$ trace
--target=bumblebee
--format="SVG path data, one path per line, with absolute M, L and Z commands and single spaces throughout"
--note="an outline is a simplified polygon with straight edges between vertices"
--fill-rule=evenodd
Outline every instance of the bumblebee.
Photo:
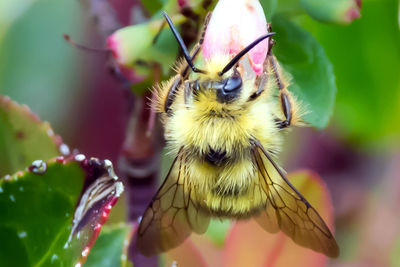
M 166 20 L 183 52 L 185 60 L 181 60 L 176 69 L 177 74 L 168 81 L 155 88 L 156 100 L 153 104 L 153 108 L 160 113 L 165 130 L 165 137 L 170 150 L 177 155 L 167 176 L 142 217 L 138 231 L 137 246 L 143 255 L 153 255 L 178 246 L 193 232 L 200 234 L 206 232 L 211 217 L 240 220 L 253 217 L 264 230 L 274 233 L 281 230 L 298 244 L 331 257 L 338 257 L 339 250 L 333 235 L 318 213 L 288 180 L 283 171 L 275 162 L 275 155 L 282 143 L 282 136 L 285 129 L 292 125 L 302 125 L 300 106 L 288 89 L 289 83 L 271 50 L 274 41 L 270 37 L 275 34 L 270 31 L 247 46 L 233 58 L 227 54 L 219 54 L 203 62 L 202 68 L 196 67 L 193 62 L 201 50 L 209 15 L 207 19 L 199 41 L 190 53 L 169 17 L 164 13 Z M 252 77 L 246 74 L 246 68 L 238 63 L 249 51 L 263 40 L 267 40 L 270 45 L 264 65 L 264 71 L 262 75 Z

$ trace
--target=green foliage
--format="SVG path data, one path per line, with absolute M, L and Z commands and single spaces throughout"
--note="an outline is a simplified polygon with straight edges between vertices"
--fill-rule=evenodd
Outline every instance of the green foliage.
M 395 267 L 396 265 L 397 267 L 400 262 L 400 237 L 396 242 L 391 252 L 390 259 L 391 266 Z
M 160 10 L 162 8 L 163 4 L 161 0 L 155 0 L 149 1 L 143 0 L 145 1 L 141 1 L 141 2 L 146 9 L 150 14 L 153 14 Z
M 224 245 L 226 236 L 228 231 L 231 226 L 231 222 L 228 220 L 212 219 L 210 222 L 209 228 L 207 230 L 206 234 L 217 246 L 221 246 L 222 247 Z
M 82 5 L 77 1 L 62 0 L 58 1 L 48 0 L 25 0 L 11 1 L 1 1 L 0 8 L 5 4 L 7 15 L 11 17 L 19 15 L 18 19 L 14 20 L 11 25 L 4 25 L 2 15 L 0 10 L 0 31 L 7 30 L 0 40 L 0 94 L 9 96 L 14 100 L 26 104 L 36 113 L 42 117 L 46 114 L 46 120 L 50 121 L 55 129 L 66 128 L 63 124 L 71 109 L 76 107 L 76 99 L 78 92 L 83 90 L 78 84 L 83 77 L 83 66 L 82 61 L 86 60 L 87 54 L 72 47 L 62 38 L 64 32 L 81 41 L 80 34 L 83 30 L 81 17 L 82 11 Z
M 113 173 L 111 164 L 97 160 L 86 160 L 84 164 L 79 162 L 58 158 L 46 162 L 41 160 L 47 160 L 59 154 L 56 139 L 48 123 L 43 123 L 25 106 L 20 106 L 8 98 L 0 96 L 0 154 L 2 176 L 6 173 L 17 172 L 13 176 L 7 175 L 0 179 L 0 240 L 8 240 L 0 243 L 0 266 L 72 266 L 81 259 L 84 248 L 90 249 L 90 244 L 94 242 L 96 237 L 97 226 L 104 223 L 113 204 L 107 201 L 114 201 L 123 190 L 122 184 L 116 181 Z M 79 231 L 77 235 L 71 234 L 75 210 L 81 195 L 86 177 L 101 178 L 108 181 L 100 184 L 84 187 L 90 194 L 92 203 L 78 203 L 92 212 L 89 217 L 84 220 L 78 216 L 73 227 L 79 223 Z M 98 191 L 102 192 L 102 197 L 98 196 Z M 35 164 L 27 168 L 35 160 Z M 96 173 L 92 170 L 96 166 Z
M 387 142 L 387 144 L 398 143 L 400 132 L 400 124 L 396 122 L 400 115 L 400 77 L 399 73 L 400 67 L 400 35 L 398 23 L 398 2 L 393 0 L 373 1 L 363 1 L 362 18 L 351 25 L 342 27 L 321 24 L 309 19 L 303 20 L 303 25 L 314 34 L 322 45 L 333 64 L 337 80 L 338 91 L 335 118 L 335 122 L 340 128 L 343 135 L 348 136 L 356 142 L 366 144 Z
M 172 62 L 174 62 L 177 56 L 178 48 L 175 41 L 171 35 L 170 31 L 167 27 L 163 27 L 160 33 L 160 31 L 163 19 L 159 18 L 146 23 L 126 27 L 119 30 L 109 37 L 109 42 L 112 43 L 117 55 L 117 62 L 123 66 L 134 69 L 137 74 L 145 77 L 151 75 L 154 71 L 153 65 L 156 63 L 160 64 L 164 73 L 168 73 Z M 183 16 L 177 16 L 175 21 L 180 24 L 183 20 Z
M 24 169 L 28 166 L 36 159 L 47 160 L 60 154 L 53 132 L 48 123 L 43 123 L 31 112 L 27 106 L 20 106 L 8 98 L 0 96 L 0 175 L 10 174 Z
M 85 267 L 114 266 L 112 267 L 122 266 L 124 267 L 131 263 L 127 259 L 128 256 L 124 250 L 124 246 L 125 240 L 129 245 L 132 230 L 132 226 L 121 224 L 120 225 L 108 226 L 104 226 L 101 233 L 88 258 L 85 264 Z
M 270 22 L 276 10 L 277 6 L 277 0 L 260 0 L 260 2 L 264 10 L 265 15 L 268 23 L 269 22 Z
M 355 0 L 334 0 L 336 1 L 328 0 L 300 0 L 302 6 L 307 12 L 311 17 L 322 22 L 327 22 L 343 24 L 349 23 L 357 16 L 359 8 Z
M 0 4 L 0 40 L 5 32 L 6 32 L 9 26 L 24 13 L 24 11 L 30 7 L 30 5 L 36 0 L 23 0 L 19 1 L 1 1 Z
M 304 117 L 305 121 L 316 128 L 322 128 L 326 127 L 333 112 L 336 92 L 335 77 L 333 73 L 332 66 L 323 49 L 312 35 L 282 16 L 276 15 L 273 19 L 273 30 L 277 33 L 274 38 L 276 39 L 276 46 L 273 50 L 279 61 L 288 74 L 292 76 L 292 83 L 289 89 L 295 94 L 297 98 L 306 108 L 308 112 Z
M 80 255 L 82 247 L 71 246 L 66 249 L 63 248 L 69 237 L 75 207 L 83 185 L 85 175 L 78 162 L 61 163 L 53 162 L 48 164 L 46 172 L 42 174 L 38 174 L 28 171 L 11 176 L 7 176 L 0 179 L 0 240 L 7 240 L 7 242 L 0 242 L 0 266 L 72 266 Z

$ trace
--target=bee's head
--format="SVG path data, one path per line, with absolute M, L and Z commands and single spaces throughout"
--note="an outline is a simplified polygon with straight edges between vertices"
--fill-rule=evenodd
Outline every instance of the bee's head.
M 238 63 L 244 55 L 245 55 L 253 48 L 265 39 L 275 34 L 273 31 L 260 37 L 248 45 L 235 56 L 221 69 L 211 71 L 200 69 L 195 67 L 191 57 L 182 39 L 168 15 L 164 12 L 164 16 L 171 29 L 173 34 L 182 50 L 186 61 L 194 73 L 198 73 L 201 78 L 195 81 L 191 82 L 190 86 L 193 92 L 199 92 L 203 90 L 208 90 L 215 91 L 219 103 L 227 103 L 237 98 L 240 94 L 243 83 L 241 75 L 238 71 L 237 68 Z
M 215 92 L 216 100 L 221 103 L 229 103 L 236 99 L 240 94 L 242 90 L 243 83 L 242 76 L 236 67 L 227 75 L 219 76 L 218 74 L 214 73 L 201 74 L 199 79 L 191 82 L 191 88 L 194 94 L 196 94 L 203 91 L 204 92 L 208 91 Z
M 207 77 L 205 81 L 199 82 L 195 82 L 193 90 L 215 90 L 218 102 L 223 103 L 228 103 L 232 101 L 237 98 L 240 94 L 242 89 L 243 82 L 242 77 L 239 71 L 237 70 L 238 64 L 242 57 L 258 44 L 265 39 L 273 35 L 275 33 L 271 32 L 260 37 L 247 46 L 242 50 L 226 64 L 226 60 L 224 65 L 220 65 L 220 67 L 216 67 L 213 63 L 205 69 L 209 71 L 205 71 L 197 69 L 200 74 L 200 76 Z M 217 61 L 217 66 L 219 62 Z

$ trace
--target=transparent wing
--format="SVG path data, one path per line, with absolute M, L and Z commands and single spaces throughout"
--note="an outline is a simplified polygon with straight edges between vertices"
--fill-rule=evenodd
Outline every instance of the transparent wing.
M 200 210 L 191 197 L 193 189 L 188 187 L 188 176 L 187 176 L 185 156 L 181 151 L 174 161 L 170 170 L 165 180 L 145 212 L 138 229 L 137 247 L 142 254 L 148 256 L 163 252 L 172 248 L 176 247 L 184 241 L 193 231 L 197 233 L 203 233 L 207 230 L 210 218 L 204 211 Z
M 339 254 L 339 248 L 330 230 L 317 212 L 301 194 L 293 187 L 269 155 L 260 144 L 256 144 L 253 153 L 256 165 L 259 170 L 260 185 L 262 189 L 267 196 L 267 204 L 265 210 L 255 218 L 261 227 L 270 232 L 276 232 L 280 229 L 298 244 L 324 254 L 330 257 L 337 257 Z

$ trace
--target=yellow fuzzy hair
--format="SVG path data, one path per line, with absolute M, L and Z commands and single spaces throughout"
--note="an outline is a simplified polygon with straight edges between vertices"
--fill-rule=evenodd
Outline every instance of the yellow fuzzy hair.
M 256 91 L 255 80 L 244 80 L 240 96 L 231 103 L 219 103 L 214 90 L 205 90 L 199 93 L 196 101 L 184 102 L 184 84 L 176 91 L 175 99 L 171 107 L 172 111 L 170 117 L 164 111 L 164 106 L 169 89 L 176 77 L 160 85 L 155 91 L 157 100 L 153 106 L 157 112 L 161 112 L 165 130 L 165 136 L 171 153 L 176 154 L 184 146 L 184 151 L 188 156 L 186 164 L 190 187 L 195 187 L 198 202 L 203 204 L 209 209 L 228 214 L 241 214 L 245 216 L 259 209 L 263 204 L 266 198 L 243 195 L 221 198 L 219 194 L 225 195 L 229 192 L 233 192 L 237 188 L 249 188 L 254 187 L 255 177 L 255 169 L 250 153 L 251 145 L 249 141 L 253 138 L 257 139 L 266 148 L 271 151 L 278 151 L 281 143 L 281 134 L 274 120 L 274 114 L 280 114 L 279 106 L 271 93 L 271 88 L 265 88 L 265 92 L 258 98 L 249 103 L 248 98 Z M 228 55 L 219 55 L 204 63 L 203 69 L 207 70 L 207 74 L 194 74 L 189 79 L 197 79 L 201 81 L 214 80 L 221 80 L 232 75 L 232 69 L 221 78 L 218 74 L 230 59 Z M 216 151 L 221 150 L 226 151 L 226 156 L 234 160 L 225 166 L 218 167 L 204 161 L 198 155 L 207 153 L 210 148 Z M 182 64 L 178 68 L 178 73 L 181 69 Z
M 180 77 L 179 73 L 181 73 L 187 64 L 186 61 L 185 62 L 183 58 L 177 61 L 177 63 L 171 68 L 178 74 L 168 80 L 163 82 L 160 84 L 156 84 L 152 89 L 152 95 L 154 96 L 151 103 L 151 107 L 155 112 L 159 113 L 163 113 L 164 111 L 165 101 L 166 103 L 169 91 L 169 90 L 176 79 Z
M 254 216 L 261 227 L 270 232 L 275 232 L 280 229 L 300 245 L 325 254 L 331 257 L 336 257 L 339 251 L 336 241 L 326 225 L 316 211 L 285 178 L 279 165 L 275 163 L 274 152 L 278 151 L 282 142 L 282 130 L 276 120 L 285 120 L 280 101 L 284 93 L 288 98 L 292 111 L 291 123 L 297 125 L 301 124 L 302 107 L 288 91 L 289 80 L 280 66 L 272 61 L 266 63 L 277 67 L 266 70 L 268 77 L 267 83 L 246 72 L 245 63 L 237 69 L 242 78 L 242 86 L 229 95 L 229 99 L 221 97 L 220 88 L 212 88 L 215 84 L 233 76 L 233 69 L 226 73 L 221 78 L 218 74 L 232 58 L 226 55 L 215 55 L 199 67 L 208 73 L 192 73 L 187 80 L 177 83 L 181 78 L 180 74 L 156 88 L 157 97 L 153 106 L 161 115 L 165 130 L 165 136 L 170 150 L 177 156 L 165 180 L 144 214 L 138 230 L 138 248 L 148 256 L 178 246 L 191 232 L 204 233 L 208 226 L 210 217 L 242 219 Z M 174 91 L 174 99 L 167 99 L 172 84 L 180 84 Z M 181 62 L 176 72 L 181 73 L 183 64 Z M 266 85 L 260 91 L 256 84 Z M 283 85 L 276 83 L 277 75 Z M 252 97 L 255 92 L 259 93 L 256 97 Z M 167 112 L 164 105 L 168 102 Z
M 196 188 L 195 192 L 192 192 L 192 198 L 205 209 L 220 216 L 247 217 L 261 209 L 265 204 L 266 199 L 256 189 L 258 178 L 251 153 L 252 145 L 250 140 L 255 139 L 259 141 L 266 150 L 276 152 L 280 149 L 282 132 L 276 125 L 275 117 L 283 117 L 279 102 L 272 92 L 274 88 L 271 83 L 267 83 L 261 96 L 252 101 L 248 101 L 249 97 L 256 91 L 255 80 L 244 80 L 240 96 L 230 103 L 220 103 L 214 90 L 203 90 L 198 93 L 196 101 L 190 100 L 186 104 L 184 98 L 184 81 L 176 91 L 174 101 L 171 107 L 172 113 L 167 115 L 164 111 L 165 100 L 177 76 L 155 88 L 156 101 L 153 105 L 156 111 L 162 113 L 162 120 L 165 127 L 165 136 L 171 153 L 176 154 L 180 151 L 186 155 L 185 166 L 188 179 L 187 184 L 189 188 Z M 204 62 L 202 69 L 208 70 L 206 74 L 193 73 L 189 80 L 197 79 L 201 82 L 212 80 L 216 81 L 224 79 L 232 75 L 232 69 L 221 78 L 218 74 L 230 59 L 228 55 L 217 55 L 209 61 Z M 208 153 L 210 149 L 224 151 L 230 160 L 223 166 L 216 166 L 207 162 L 200 156 Z M 289 99 L 295 111 L 293 115 L 292 123 L 300 123 L 299 106 L 294 98 L 290 97 Z M 183 64 L 179 64 L 177 72 L 181 71 Z

